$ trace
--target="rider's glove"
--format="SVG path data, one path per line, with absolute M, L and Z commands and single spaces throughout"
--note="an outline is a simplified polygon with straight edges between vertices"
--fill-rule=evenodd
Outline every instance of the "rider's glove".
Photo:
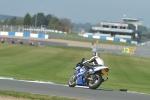
M 81 66 L 81 63 L 79 63 L 75 66 L 78 67 L 76 66 Z
M 82 63 L 84 66 L 84 64 L 89 62 L 89 60 L 87 60 Z

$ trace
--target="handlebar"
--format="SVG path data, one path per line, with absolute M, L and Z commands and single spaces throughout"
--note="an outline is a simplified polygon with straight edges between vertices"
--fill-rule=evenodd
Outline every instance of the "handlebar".
M 82 58 L 81 63 L 82 64 L 85 60 L 85 58 Z
M 82 58 L 81 62 L 80 62 L 75 66 L 77 67 L 78 66 L 82 66 L 82 64 L 85 60 L 85 58 Z

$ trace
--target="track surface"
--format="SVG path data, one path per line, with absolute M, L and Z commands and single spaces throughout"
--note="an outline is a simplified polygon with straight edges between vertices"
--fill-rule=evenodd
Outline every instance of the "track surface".
M 0 89 L 3 90 L 12 90 L 16 91 L 32 93 L 37 94 L 52 95 L 68 97 L 75 98 L 81 98 L 87 100 L 150 100 L 150 95 L 144 94 L 132 93 L 117 91 L 108 90 L 102 89 L 92 90 L 88 88 L 80 87 L 81 88 L 77 87 L 72 88 L 67 85 L 56 84 L 49 82 L 50 83 L 27 81 L 21 80 L 5 79 L 0 79 Z
M 20 40 L 24 43 L 22 44 L 29 45 L 29 41 L 33 42 L 35 46 L 37 46 L 39 41 L 41 44 L 41 45 L 54 46 L 67 46 L 82 47 L 91 48 L 92 46 L 92 44 L 90 43 L 85 42 L 73 41 L 66 40 L 56 39 L 43 39 L 35 38 L 21 37 L 6 36 L 0 36 L 0 39 L 4 38 L 6 40 L 5 43 L 10 43 L 11 39 L 13 39 L 15 43 L 16 44 L 20 43 L 17 41 Z

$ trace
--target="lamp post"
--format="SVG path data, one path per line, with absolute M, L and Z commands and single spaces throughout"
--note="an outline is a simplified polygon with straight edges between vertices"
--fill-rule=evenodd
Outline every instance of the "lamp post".
M 5 27 L 4 25 L 3 28 L 3 32 L 5 28 Z
M 46 25 L 41 25 L 42 32 L 43 31 L 44 31 L 46 36 Z
M 35 27 L 36 29 L 37 21 L 37 15 L 36 13 L 35 20 Z

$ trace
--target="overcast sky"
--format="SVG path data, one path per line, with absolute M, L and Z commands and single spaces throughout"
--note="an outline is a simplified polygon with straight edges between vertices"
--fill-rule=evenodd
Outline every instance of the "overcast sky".
M 122 18 L 125 14 L 128 17 L 138 18 L 142 18 L 143 20 L 143 25 L 144 25 L 150 28 L 150 0 L 0 0 L 0 14 L 7 15 L 17 16 L 24 17 L 26 13 L 29 13 L 31 16 L 37 13 L 41 12 L 45 14 L 45 15 L 50 14 L 52 14 L 59 18 L 67 18 L 76 23 L 84 23 L 88 22 L 92 24 L 97 24 L 102 21 L 109 21 L 118 22 L 122 22 Z

